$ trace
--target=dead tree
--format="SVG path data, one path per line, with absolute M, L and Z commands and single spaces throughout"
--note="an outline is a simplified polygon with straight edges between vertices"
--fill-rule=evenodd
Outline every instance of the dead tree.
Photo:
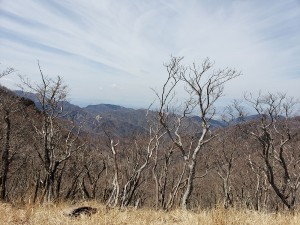
M 68 200 L 71 199 L 71 200 L 75 199 L 76 194 L 78 193 L 80 188 L 78 187 L 80 182 L 79 181 L 80 178 L 84 172 L 84 167 L 79 170 L 78 171 L 78 166 L 76 162 L 74 162 L 70 169 L 73 174 L 72 179 L 70 183 L 70 187 L 67 189 L 66 194 L 64 197 L 64 200 Z M 36 181 L 39 181 L 39 177 L 38 180 Z
M 0 109 L 3 114 L 3 132 L 4 130 L 3 141 L 4 141 L 3 146 L 1 158 L 2 162 L 1 173 L 0 181 L 1 187 L 0 199 L 6 201 L 8 200 L 7 191 L 7 183 L 10 165 L 16 152 L 11 150 L 11 140 L 12 126 L 11 115 L 21 110 L 22 105 L 18 100 L 14 93 L 5 88 L 0 87 L 1 88 L 0 93 Z M 12 68 L 8 68 L 0 73 L 0 79 L 16 71 Z
M 255 210 L 259 211 L 262 209 L 267 209 L 267 205 L 270 197 L 269 194 L 269 190 L 271 189 L 271 185 L 269 184 L 268 179 L 265 173 L 264 172 L 263 165 L 255 163 L 251 158 L 250 154 L 248 158 L 250 168 L 252 170 L 256 177 L 256 184 L 254 189 L 253 187 L 254 193 L 254 206 Z
M 116 143 L 116 145 L 112 139 L 111 140 L 110 145 L 113 157 L 114 171 L 114 176 L 112 184 L 113 184 L 113 188 L 109 198 L 106 204 L 110 207 L 115 207 L 118 205 L 119 199 L 120 188 L 119 181 L 119 169 L 117 159 L 117 155 L 116 148 L 119 144 L 119 142 Z
M 178 190 L 174 190 L 173 195 L 170 192 L 170 200 L 169 198 L 170 203 L 168 205 L 167 202 L 168 197 L 167 194 L 167 186 L 170 174 L 169 173 L 172 156 L 174 152 L 174 145 L 169 146 L 171 147 L 163 147 L 166 149 L 163 156 L 163 159 L 159 159 L 159 155 L 163 154 L 157 150 L 159 149 L 156 149 L 155 154 L 153 160 L 154 160 L 154 164 L 152 170 L 153 177 L 155 182 L 155 202 L 156 208 L 157 210 L 159 206 L 160 207 L 165 210 L 169 209 L 169 207 L 172 207 L 174 203 L 174 198 L 171 199 L 171 196 L 176 195 Z M 159 161 L 163 160 L 161 161 L 163 161 L 163 165 L 159 165 Z
M 92 162 L 88 163 L 90 164 L 85 164 L 84 167 L 86 171 L 82 179 L 81 185 L 84 193 L 87 198 L 90 199 L 96 199 L 97 185 L 100 178 L 102 174 L 106 169 L 106 165 L 104 160 L 102 160 L 102 168 L 97 167 L 97 169 L 94 175 L 91 168 L 92 166 Z M 88 188 L 86 184 L 85 179 L 87 176 L 88 184 L 91 188 Z
M 291 116 L 297 102 L 295 99 L 287 97 L 285 94 L 273 94 L 269 93 L 265 95 L 259 93 L 258 97 L 253 97 L 252 94 L 245 96 L 245 101 L 250 107 L 256 111 L 257 115 L 257 121 L 252 121 L 243 126 L 244 132 L 254 138 L 260 146 L 258 150 L 258 155 L 262 162 L 255 162 L 257 165 L 261 163 L 268 182 L 279 199 L 288 209 L 292 210 L 295 208 L 297 193 L 300 183 L 300 163 L 299 156 L 296 152 L 300 150 L 292 147 L 292 143 L 297 134 L 294 130 L 292 126 Z
M 119 146 L 119 141 L 116 145 L 111 137 L 110 139 L 111 141 L 110 148 L 112 153 L 113 159 L 114 169 L 113 188 L 109 199 L 108 200 L 107 205 L 113 207 L 120 205 L 121 208 L 127 207 L 130 203 L 134 203 L 136 208 L 140 202 L 140 198 L 138 196 L 136 199 L 136 194 L 142 182 L 142 176 L 144 172 L 149 166 L 154 152 L 159 148 L 161 138 L 167 133 L 163 129 L 163 127 L 158 123 L 150 123 L 150 118 L 148 117 L 149 109 L 146 115 L 146 119 L 148 123 L 148 134 L 146 135 L 142 134 L 135 137 L 133 141 L 129 147 L 124 147 L 122 152 L 127 160 L 125 163 L 125 169 L 123 169 L 125 176 L 123 175 L 121 181 L 120 169 L 120 164 L 117 160 L 117 156 L 121 154 L 116 151 L 116 147 L 120 148 L 123 146 Z
M 232 123 L 234 122 L 235 118 L 238 118 L 242 115 L 235 115 L 235 111 L 232 107 L 228 106 L 225 110 L 222 116 L 222 120 L 225 125 L 226 123 L 226 128 L 220 129 L 218 138 L 212 143 L 214 151 L 212 154 L 214 155 L 213 160 L 215 170 L 217 174 L 220 178 L 222 182 L 223 198 L 223 204 L 225 208 L 233 206 L 234 202 L 234 186 L 238 186 L 233 181 L 236 176 L 235 171 L 239 161 L 241 153 L 240 154 L 241 149 L 246 149 L 244 137 L 241 133 L 239 127 Z M 234 101 L 233 106 L 243 109 L 238 103 L 238 101 Z
M 129 178 L 125 184 L 123 190 L 121 205 L 121 207 L 123 207 L 128 206 L 132 199 L 140 183 L 140 179 L 143 172 L 148 166 L 153 155 L 153 152 L 158 149 L 160 144 L 160 140 L 165 134 L 165 132 L 162 132 L 162 127 L 160 126 L 150 126 L 149 129 L 149 139 L 146 141 L 139 144 L 135 140 L 135 147 L 136 147 L 135 151 L 140 152 L 143 157 L 143 161 L 141 162 L 135 162 L 134 168 L 133 169 Z
M 15 69 L 10 67 L 8 68 L 7 68 L 0 73 L 0 78 L 1 78 L 10 74 L 14 73 L 15 71 Z
M 42 148 L 38 147 L 37 152 L 45 171 L 45 176 L 42 180 L 43 186 L 43 192 L 41 197 L 41 201 L 51 201 L 56 199 L 55 194 L 56 193 L 55 189 L 57 180 L 58 171 L 63 167 L 65 161 L 69 159 L 73 153 L 84 147 L 84 145 L 79 143 L 80 126 L 76 126 L 73 121 L 67 121 L 58 123 L 58 120 L 64 116 L 64 104 L 67 94 L 67 87 L 63 82 L 62 78 L 58 75 L 56 79 L 52 79 L 44 75 L 39 64 L 38 65 L 42 82 L 39 84 L 34 84 L 27 79 L 27 80 L 21 77 L 23 85 L 28 91 L 35 93 L 37 104 L 41 112 L 41 123 L 38 125 L 36 120 L 31 122 L 38 138 L 42 139 Z
M 11 127 L 11 123 L 10 116 L 11 111 L 5 107 L 3 107 L 3 104 L 0 106 L 7 109 L 4 109 L 4 128 L 3 126 L 4 134 L 4 146 L 2 151 L 2 155 L 1 160 L 2 158 L 1 178 L 1 192 L 0 199 L 6 201 L 7 199 L 7 183 L 9 167 L 11 161 L 10 150 Z M 1 104 L 3 100 L 1 97 Z
M 194 186 L 195 171 L 198 160 L 198 154 L 203 149 L 204 145 L 211 141 L 215 136 L 209 133 L 210 125 L 210 121 L 215 114 L 215 109 L 214 104 L 223 95 L 224 84 L 228 81 L 240 75 L 240 73 L 233 69 L 226 69 L 215 71 L 211 70 L 214 64 L 207 58 L 199 67 L 195 63 L 190 67 L 186 67 L 181 65 L 182 58 L 172 57 L 170 63 L 166 65 L 168 76 L 166 81 L 163 85 L 161 93 L 155 91 L 155 92 L 160 104 L 159 112 L 160 122 L 167 132 L 169 137 L 182 154 L 182 158 L 187 164 L 187 181 L 184 193 L 181 200 L 181 206 L 183 209 L 187 209 L 187 205 Z M 201 129 L 200 135 L 187 143 L 184 143 L 182 125 L 185 118 L 192 113 L 197 114 L 201 119 L 200 125 Z M 188 96 L 187 100 L 182 103 L 180 112 L 172 113 L 170 110 L 175 99 L 174 90 L 181 85 L 183 85 L 185 91 Z
M 218 175 L 222 180 L 222 186 L 224 198 L 224 207 L 227 208 L 233 205 L 233 198 L 231 182 L 231 177 L 233 172 L 233 168 L 234 162 L 236 155 L 236 146 L 233 147 L 233 149 L 229 149 L 231 146 L 229 148 L 227 147 L 223 136 L 220 141 L 221 141 L 221 146 L 217 147 L 216 164 L 216 171 Z
M 169 147 L 168 144 L 162 144 L 161 147 L 156 149 L 153 159 L 154 163 L 152 171 L 153 178 L 155 182 L 155 203 L 156 209 L 161 208 L 166 211 L 170 210 L 174 205 L 181 193 L 180 190 L 184 187 L 185 183 L 184 176 L 186 172 L 186 163 L 178 163 L 177 159 L 178 155 L 175 154 L 177 149 L 172 142 Z M 168 140 L 164 139 L 161 143 L 168 143 Z

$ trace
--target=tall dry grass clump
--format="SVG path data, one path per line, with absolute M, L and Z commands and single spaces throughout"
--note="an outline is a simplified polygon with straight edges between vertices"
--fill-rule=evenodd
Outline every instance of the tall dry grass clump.
M 289 213 L 280 213 L 276 214 L 259 212 L 239 209 L 225 209 L 221 207 L 209 210 L 201 210 L 198 212 L 193 211 L 173 210 L 169 212 L 159 211 L 152 209 L 138 209 L 128 208 L 123 210 L 115 209 L 107 209 L 105 206 L 95 202 L 80 202 L 82 203 L 71 204 L 65 203 L 55 204 L 33 205 L 30 204 L 21 206 L 15 206 L 11 204 L 0 203 L 1 224 L 20 224 L 24 225 L 29 224 L 36 224 L 41 225 L 52 224 L 89 225 L 100 224 L 109 225 L 126 224 L 130 225 L 153 224 L 184 224 L 189 225 L 193 224 L 218 225 L 249 225 L 253 224 L 268 225 L 276 224 L 285 225 L 293 225 L 300 224 L 300 213 L 296 213 L 293 215 Z M 97 213 L 90 216 L 83 215 L 75 218 L 71 218 L 67 214 L 73 209 L 81 206 L 89 206 L 97 208 Z

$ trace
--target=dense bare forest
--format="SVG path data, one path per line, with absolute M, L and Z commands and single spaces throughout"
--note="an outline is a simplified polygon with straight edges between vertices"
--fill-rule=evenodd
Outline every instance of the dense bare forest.
M 52 79 L 44 75 L 40 67 L 41 82 L 36 84 L 22 76 L 19 85 L 24 88 L 25 94 L 21 96 L 2 86 L 0 90 L 1 156 L 0 199 L 5 202 L 34 203 L 94 200 L 113 208 L 137 207 L 148 207 L 167 211 L 175 208 L 192 209 L 199 208 L 203 209 L 214 208 L 221 204 L 226 208 L 235 207 L 264 211 L 294 210 L 299 204 L 300 164 L 300 117 L 295 116 L 299 106 L 297 100 L 280 93 L 258 93 L 245 95 L 243 100 L 235 101 L 220 114 L 217 110 L 215 103 L 222 100 L 223 92 L 227 82 L 239 76 L 240 72 L 230 69 L 217 70 L 208 58 L 199 65 L 183 66 L 180 58 L 173 57 L 166 66 L 166 81 L 159 90 L 154 90 L 155 103 L 146 110 L 139 111 L 144 117 L 141 123 L 142 129 L 137 129 L 129 135 L 121 135 L 117 132 L 118 126 L 110 126 L 111 123 L 102 123 L 103 118 L 95 114 L 93 119 L 66 110 L 67 87 L 61 77 Z M 9 68 L 1 73 L 1 77 L 10 75 L 14 70 Z M 178 90 L 185 91 L 186 99 L 177 98 Z M 214 118 L 219 118 L 221 126 L 212 126 Z M 35 99 L 29 99 L 29 92 L 34 93 Z M 191 119 L 196 115 L 198 119 Z

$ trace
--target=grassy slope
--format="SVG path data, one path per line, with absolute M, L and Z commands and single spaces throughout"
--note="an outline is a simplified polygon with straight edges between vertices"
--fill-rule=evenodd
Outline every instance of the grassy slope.
M 0 224 L 40 224 L 44 225 L 49 224 L 85 224 L 83 225 L 92 224 L 108 224 L 112 225 L 119 224 L 137 225 L 144 224 L 185 224 L 189 225 L 194 224 L 201 224 L 210 225 L 215 224 L 224 225 L 245 224 L 265 225 L 280 224 L 291 225 L 300 224 L 300 213 L 297 213 L 293 216 L 287 213 L 281 214 L 267 214 L 250 211 L 238 210 L 233 209 L 225 210 L 221 208 L 207 211 L 202 211 L 198 213 L 176 210 L 169 212 L 156 211 L 151 209 L 130 209 L 122 210 L 113 209 L 107 210 L 105 207 L 94 202 L 85 202 L 74 205 L 69 205 L 65 204 L 37 206 L 28 205 L 20 207 L 12 206 L 9 204 L 0 203 Z M 77 218 L 70 218 L 64 214 L 79 206 L 90 206 L 98 208 L 98 212 L 90 217 L 86 216 L 82 216 Z

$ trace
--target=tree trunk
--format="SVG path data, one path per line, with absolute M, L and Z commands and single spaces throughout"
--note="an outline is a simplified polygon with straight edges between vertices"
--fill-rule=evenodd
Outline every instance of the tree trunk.
M 192 160 L 188 167 L 189 169 L 188 177 L 187 181 L 187 185 L 184 193 L 181 200 L 181 208 L 185 210 L 187 209 L 187 205 L 191 194 L 193 189 L 195 174 L 196 161 L 194 160 Z
M 4 119 L 5 123 L 5 139 L 4 148 L 2 154 L 2 168 L 1 187 L 1 197 L 0 195 L 1 200 L 5 201 L 9 200 L 7 198 L 7 180 L 9 169 L 10 160 L 9 157 L 10 143 L 11 127 L 11 123 L 8 110 L 7 112 L 6 110 Z

